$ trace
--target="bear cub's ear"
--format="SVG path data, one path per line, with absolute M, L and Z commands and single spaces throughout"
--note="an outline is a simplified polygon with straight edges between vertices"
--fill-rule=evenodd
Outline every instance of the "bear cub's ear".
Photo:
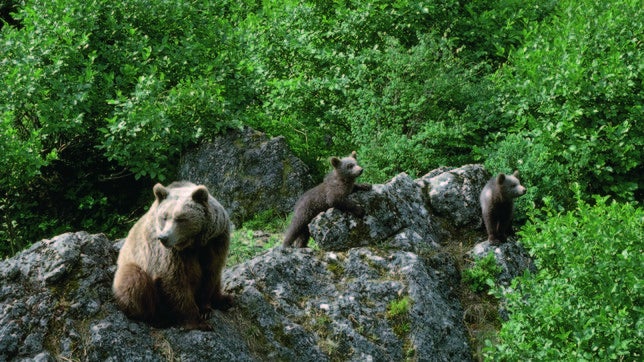
M 167 189 L 160 183 L 157 183 L 153 188 L 153 192 L 157 201 L 162 201 L 167 197 L 169 193 Z
M 332 157 L 330 161 L 332 165 L 334 168 L 338 168 L 341 164 L 341 160 L 340 159 L 336 157 Z
M 356 151 L 352 151 L 351 156 L 350 154 L 351 158 L 358 160 L 357 159 L 357 155 Z
M 497 178 L 497 183 L 499 184 L 503 184 L 505 180 L 506 176 L 504 173 L 500 173 Z
M 192 194 L 192 198 L 195 202 L 200 203 L 206 205 L 208 204 L 209 194 L 209 193 L 206 187 L 202 185 L 200 185 L 194 190 Z

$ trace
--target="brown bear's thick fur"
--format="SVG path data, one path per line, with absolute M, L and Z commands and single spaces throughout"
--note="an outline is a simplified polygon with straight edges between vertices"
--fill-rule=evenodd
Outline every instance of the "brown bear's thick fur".
M 521 185 L 518 176 L 518 171 L 515 171 L 513 175 L 506 175 L 501 173 L 496 177 L 490 179 L 483 189 L 480 195 L 480 201 L 484 223 L 488 234 L 488 239 L 492 244 L 496 244 L 506 242 L 507 238 L 511 231 L 511 225 L 513 217 L 514 203 L 514 199 L 525 194 L 526 188 Z
M 189 329 L 210 330 L 210 325 L 203 319 L 212 308 L 226 309 L 232 305 L 232 297 L 222 293 L 221 278 L 229 248 L 230 232 L 230 222 L 226 211 L 209 193 L 205 186 L 200 186 L 187 182 L 176 182 L 166 187 L 158 183 L 153 188 L 155 200 L 150 209 L 131 229 L 119 254 L 113 286 L 114 295 L 119 308 L 131 318 L 145 321 L 157 326 L 180 325 Z
M 330 161 L 333 167 L 333 171 L 327 175 L 322 183 L 304 193 L 297 202 L 291 224 L 286 232 L 283 246 L 291 247 L 295 241 L 295 247 L 306 247 L 310 236 L 308 225 L 316 215 L 332 207 L 354 214 L 359 217 L 364 216 L 364 209 L 346 197 L 355 190 L 371 190 L 371 184 L 355 184 L 355 179 L 360 176 L 363 170 L 357 163 L 355 150 L 349 157 L 342 158 L 332 157 Z

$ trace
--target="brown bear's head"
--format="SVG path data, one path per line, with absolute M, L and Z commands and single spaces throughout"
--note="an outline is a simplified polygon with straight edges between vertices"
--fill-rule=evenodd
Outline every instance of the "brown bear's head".
M 363 171 L 363 168 L 358 165 L 355 151 L 353 151 L 350 156 L 340 159 L 336 157 L 331 157 L 331 163 L 334 168 L 334 170 L 339 177 L 343 179 L 352 181 L 359 177 Z
M 157 206 L 156 211 L 155 230 L 158 240 L 167 248 L 172 248 L 180 251 L 198 243 L 205 226 L 208 222 L 208 206 L 210 194 L 205 186 L 199 186 L 189 183 L 174 183 L 167 187 L 157 183 L 153 189 Z

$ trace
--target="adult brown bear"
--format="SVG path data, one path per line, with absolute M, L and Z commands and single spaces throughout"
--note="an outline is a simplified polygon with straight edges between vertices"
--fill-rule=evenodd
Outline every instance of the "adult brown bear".
M 177 324 L 189 329 L 210 330 L 211 326 L 203 318 L 213 309 L 228 309 L 232 304 L 232 297 L 221 292 L 221 276 L 228 252 L 230 239 L 230 222 L 226 211 L 209 193 L 206 187 L 187 182 L 175 182 L 166 187 L 160 184 L 154 186 L 153 191 L 156 199 L 149 210 L 131 229 L 119 254 L 113 285 L 114 296 L 119 307 L 127 316 L 161 326 Z

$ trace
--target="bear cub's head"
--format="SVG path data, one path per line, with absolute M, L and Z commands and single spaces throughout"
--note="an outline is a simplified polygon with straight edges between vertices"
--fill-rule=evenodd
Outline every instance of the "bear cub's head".
M 336 157 L 331 157 L 331 163 L 334 168 L 334 172 L 341 178 L 347 180 L 353 180 L 360 176 L 364 169 L 358 165 L 355 151 L 353 151 L 350 156 L 340 159 Z
M 158 239 L 166 248 L 171 248 L 180 251 L 190 247 L 197 240 L 209 221 L 208 216 L 208 207 L 210 194 L 205 186 L 199 186 L 186 182 L 172 184 L 166 187 L 159 183 L 154 186 L 153 191 L 156 199 L 155 232 Z
M 510 199 L 519 197 L 526 193 L 526 187 L 522 186 L 518 178 L 518 170 L 511 175 L 507 175 L 500 173 L 497 177 L 497 183 L 499 187 L 504 198 Z

